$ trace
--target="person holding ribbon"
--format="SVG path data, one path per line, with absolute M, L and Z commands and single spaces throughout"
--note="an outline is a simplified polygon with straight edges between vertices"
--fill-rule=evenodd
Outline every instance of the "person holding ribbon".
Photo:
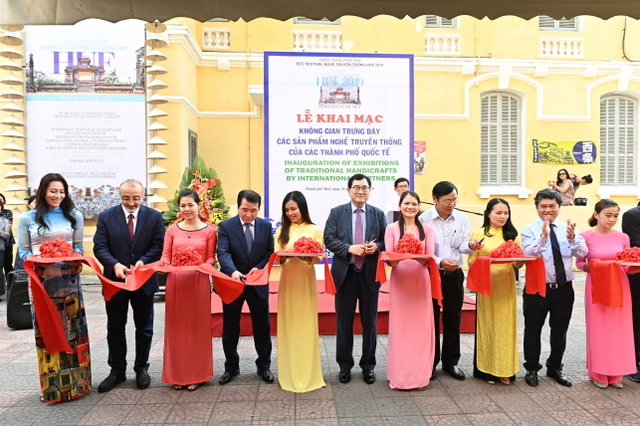
M 640 271 L 640 267 L 617 267 L 615 263 L 607 262 L 614 268 L 608 269 L 609 275 L 598 273 L 608 265 L 602 261 L 616 261 L 616 254 L 630 247 L 629 236 L 613 229 L 618 219 L 620 209 L 617 203 L 609 199 L 601 199 L 595 206 L 595 210 L 588 223 L 593 229 L 581 233 L 585 240 L 588 248 L 586 257 L 578 258 L 576 264 L 578 268 L 588 273 L 585 290 L 586 341 L 587 345 L 586 364 L 589 376 L 596 387 L 604 389 L 610 385 L 619 389 L 623 387 L 622 379 L 624 374 L 631 374 L 636 371 L 631 296 L 627 274 L 634 274 Z M 618 292 L 620 303 L 607 303 L 603 300 Z M 593 278 L 598 274 L 598 279 Z
M 40 283 L 29 278 L 29 286 L 42 286 L 62 319 L 61 323 L 72 353 L 49 353 L 45 347 L 41 331 L 41 326 L 34 318 L 34 323 L 40 380 L 41 400 L 48 403 L 71 400 L 80 397 L 91 390 L 91 365 L 88 332 L 80 278 L 82 267 L 79 262 L 59 262 L 47 264 L 36 264 L 36 270 Z M 48 173 L 41 178 L 37 193 L 37 208 L 22 214 L 19 219 L 18 228 L 19 257 L 24 261 L 27 257 L 40 254 L 40 247 L 47 242 L 62 238 L 64 242 L 73 247 L 74 254 L 83 255 L 83 233 L 84 219 L 81 213 L 74 209 L 74 203 L 68 195 L 68 184 L 62 175 L 55 173 Z M 34 313 L 43 306 L 33 305 Z
M 400 261 L 386 260 L 393 269 L 391 275 L 387 367 L 387 376 L 391 389 L 411 389 L 422 388 L 428 385 L 432 376 L 435 348 L 435 341 L 433 307 L 430 277 L 426 259 L 408 259 Z M 423 246 L 421 252 L 426 256 L 434 256 L 434 231 L 428 223 L 418 221 L 417 216 L 420 211 L 420 199 L 417 193 L 408 190 L 400 196 L 399 206 L 401 215 L 398 221 L 387 226 L 385 233 L 385 246 L 387 251 L 398 252 L 398 243 L 410 235 Z
M 284 390 L 301 393 L 311 391 L 325 386 L 321 366 L 317 305 L 317 284 L 314 264 L 320 261 L 322 256 L 310 256 L 308 257 L 279 257 L 279 262 L 282 266 L 278 296 L 277 346 L 278 380 Z M 275 235 L 276 251 L 294 252 L 296 242 L 304 237 L 309 238 L 318 243 L 318 248 L 322 248 L 323 240 L 323 230 L 312 222 L 309 214 L 307 200 L 300 191 L 291 191 L 285 197 L 282 204 L 282 226 L 278 228 Z
M 177 391 L 185 388 L 189 391 L 195 391 L 200 385 L 213 377 L 213 364 L 212 341 L 210 324 L 211 308 L 211 287 L 208 275 L 195 271 L 169 272 L 166 285 L 165 327 L 162 380 L 172 385 Z M 178 267 L 188 262 L 194 265 L 203 263 L 214 264 L 218 226 L 203 222 L 198 215 L 200 199 L 197 193 L 190 189 L 183 189 L 178 196 L 179 208 L 184 220 L 169 227 L 165 233 L 163 253 L 160 262 Z
M 491 284 L 490 295 L 477 293 L 476 341 L 474 363 L 474 376 L 493 384 L 498 380 L 504 384 L 510 384 L 519 370 L 518 360 L 516 289 L 514 266 L 522 268 L 523 262 L 494 263 L 490 266 Z M 469 264 L 473 263 L 479 256 L 490 256 L 493 250 L 509 240 L 520 245 L 518 232 L 512 223 L 509 202 L 500 198 L 494 198 L 489 201 L 485 210 L 482 228 L 473 232 L 470 239 L 484 242 L 480 244 L 476 242 L 473 247 L 477 251 L 469 255 Z

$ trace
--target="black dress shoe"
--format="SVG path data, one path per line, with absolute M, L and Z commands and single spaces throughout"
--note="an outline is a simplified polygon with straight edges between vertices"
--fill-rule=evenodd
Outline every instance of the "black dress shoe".
M 138 389 L 145 389 L 149 387 L 150 383 L 150 377 L 147 371 L 140 371 L 136 373 L 136 384 Z
M 369 384 L 373 384 L 375 381 L 375 374 L 373 370 L 369 369 L 363 369 L 363 379 L 365 383 Z
M 437 376 L 437 372 L 435 368 L 432 370 L 432 374 L 430 378 L 430 381 L 435 380 Z
M 526 373 L 525 378 L 525 383 L 530 386 L 537 386 L 538 384 L 538 376 L 537 371 L 532 370 L 528 370 Z
M 272 372 L 268 369 L 264 370 L 258 369 L 257 374 L 262 377 L 263 381 L 267 383 L 273 383 L 274 381 L 274 376 Z
M 237 376 L 241 373 L 240 372 L 239 370 L 232 371 L 234 372 L 225 371 L 221 377 L 220 376 L 219 383 L 220 385 L 224 385 L 232 381 L 233 377 Z
M 99 393 L 107 392 L 113 389 L 117 385 L 125 381 L 126 379 L 125 375 L 123 374 L 110 373 L 107 378 L 104 379 L 100 384 L 98 388 Z
M 345 370 L 340 370 L 339 377 L 339 381 L 342 383 L 349 383 L 351 378 L 350 370 L 343 369 Z
M 452 365 L 454 366 L 443 367 L 442 370 L 446 372 L 450 375 L 457 380 L 465 380 L 465 375 L 463 371 L 456 365 Z
M 547 377 L 553 378 L 558 383 L 563 386 L 571 387 L 572 383 L 563 372 L 562 370 L 558 369 L 554 369 L 548 368 L 547 371 Z

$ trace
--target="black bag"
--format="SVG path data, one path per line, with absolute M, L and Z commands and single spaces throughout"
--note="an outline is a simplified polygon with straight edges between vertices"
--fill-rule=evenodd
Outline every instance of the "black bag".
M 579 197 L 574 199 L 574 205 L 579 206 L 586 206 L 587 204 L 587 198 L 586 198 Z
M 26 329 L 33 328 L 33 324 L 31 306 L 28 289 L 28 276 L 26 270 L 15 270 L 7 275 L 7 283 L 8 287 L 7 296 L 7 324 L 10 328 L 17 329 Z

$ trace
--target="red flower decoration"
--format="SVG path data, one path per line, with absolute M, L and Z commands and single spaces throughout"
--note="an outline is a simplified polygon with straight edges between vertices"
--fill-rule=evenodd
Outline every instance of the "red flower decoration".
M 184 246 L 173 250 L 173 253 L 171 265 L 174 266 L 198 266 L 204 263 L 202 257 L 198 251 L 194 248 L 190 246 Z
M 311 238 L 303 236 L 299 239 L 293 244 L 294 252 L 298 253 L 323 254 L 323 249 L 321 244 Z
M 508 240 L 492 251 L 491 256 L 493 258 L 521 258 L 525 257 L 525 254 L 521 247 L 513 242 L 512 240 Z
M 626 249 L 623 251 L 616 254 L 616 259 L 620 261 L 627 262 L 636 263 L 640 263 L 640 247 L 632 247 Z
M 47 241 L 43 243 L 40 247 L 40 257 L 45 258 L 54 258 L 71 257 L 74 255 L 73 251 L 73 247 L 68 243 L 64 241 L 63 237 L 58 237 L 52 241 Z
M 395 251 L 396 253 L 405 254 L 420 255 L 424 254 L 424 246 L 422 242 L 411 234 L 404 234 L 402 238 L 400 239 L 396 245 Z

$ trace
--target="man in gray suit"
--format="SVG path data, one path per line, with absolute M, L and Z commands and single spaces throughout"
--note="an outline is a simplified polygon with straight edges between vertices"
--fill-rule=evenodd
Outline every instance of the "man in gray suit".
M 379 283 L 375 281 L 376 266 L 379 252 L 384 251 L 384 235 L 386 223 L 384 214 L 381 210 L 366 203 L 370 197 L 371 181 L 365 174 L 355 174 L 348 180 L 348 192 L 352 202 L 333 208 L 326 223 L 324 234 L 325 247 L 334 254 L 331 271 L 337 290 L 335 301 L 337 320 L 337 341 L 336 360 L 340 367 L 339 381 L 343 383 L 349 383 L 351 369 L 354 365 L 353 352 L 353 325 L 356 305 L 358 301 L 362 330 L 362 354 L 360 365 L 363 371 L 363 381 L 372 385 L 375 381 L 374 369 L 376 364 L 375 352 L 376 348 L 376 329 Z

